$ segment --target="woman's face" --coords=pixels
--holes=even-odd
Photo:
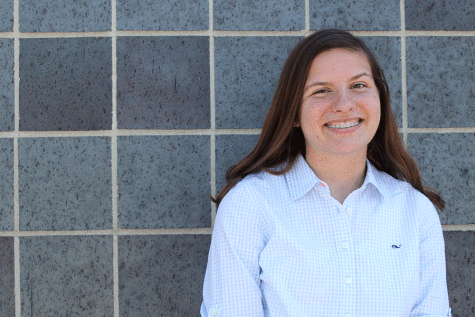
[[[378,90],[373,79],[370,65],[364,53],[342,49],[333,49],[320,54],[313,60],[305,86],[299,124],[303,132],[305,139],[307,157],[313,157],[324,154],[336,155],[359,154],[366,156],[367,146],[375,134],[379,124],[381,112]]]

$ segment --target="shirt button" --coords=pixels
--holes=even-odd
[[[349,215],[353,214],[352,213],[352,208],[348,207],[346,210],[346,213]]]
[[[345,314],[344,317],[350,317],[350,314]]]
[[[350,277],[346,277],[345,281],[347,285],[348,284],[351,284],[352,280],[352,278]]]
[[[211,315],[214,316],[216,316],[218,314],[218,310],[215,308],[214,307],[211,311]]]
[[[345,241],[342,245],[343,250],[344,249],[348,249],[349,248],[349,244],[346,242]]]

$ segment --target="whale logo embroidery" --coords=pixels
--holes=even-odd
[[[400,245],[392,245],[393,250],[394,249],[401,248],[402,244],[398,244]]]

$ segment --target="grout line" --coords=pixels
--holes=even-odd
[[[400,5],[401,27],[401,77],[402,83],[401,81],[402,104],[402,125],[403,141],[406,148],[408,147],[408,140],[407,142],[408,132],[407,127],[408,127],[407,104],[407,78],[406,65],[406,42],[405,19],[405,0],[400,0]]]
[[[28,132],[29,131],[7,132],[0,132],[0,139],[11,138],[31,138],[76,137],[112,137],[113,134],[117,136],[162,136],[185,135],[258,135],[261,133],[261,129],[214,129],[214,131],[210,129],[190,130],[120,130],[118,129],[113,132],[112,130],[92,131],[60,131],[56,132],[50,131]],[[407,133],[437,133],[441,134],[448,133],[475,133],[475,127],[434,128],[411,128],[407,127],[406,129]],[[399,128],[399,132],[403,133],[402,128]]]
[[[310,6],[309,1],[311,0],[305,0],[305,32],[308,33],[310,32]]]
[[[102,37],[113,37],[111,30],[105,32],[23,32],[18,34],[18,38],[72,38],[93,37],[97,38]],[[294,31],[212,31],[214,37],[252,36],[307,36],[310,30],[304,30]],[[115,36],[123,37],[132,36],[152,36],[156,37],[161,36],[209,36],[210,33],[207,29],[202,31],[116,31]],[[404,30],[406,36],[436,36],[445,37],[449,36],[464,37],[475,37],[475,31],[426,31]],[[350,31],[350,33],[356,36],[389,36],[400,37],[402,33],[401,29],[400,31]],[[15,32],[0,32],[0,38],[15,38]]]
[[[448,231],[446,232],[453,231],[475,231],[475,224],[468,224],[464,225],[442,225],[443,231]]]
[[[18,235],[20,231],[19,220],[19,169],[18,146],[19,116],[20,116],[19,107],[19,80],[20,82],[19,65],[20,44],[19,35],[19,0],[13,0],[13,27],[14,49],[14,117],[13,150],[13,171],[14,176],[13,180],[14,196],[14,212],[13,216],[14,224],[14,233]],[[20,317],[21,315],[21,282],[20,241],[19,236],[14,236],[14,283],[15,305],[15,316]]]
[[[113,230],[115,229],[93,230],[79,230],[57,231],[0,231],[0,237],[29,237],[36,236],[34,237],[49,236],[93,236],[97,235],[106,236],[143,235],[172,235],[195,234],[211,234],[212,228],[177,228],[175,229],[121,229]]]
[[[210,64],[210,183],[211,195],[216,198],[216,128],[216,116],[215,81],[215,56],[214,25],[214,11],[213,0],[209,0],[209,42]],[[211,228],[213,228],[217,209],[215,204],[210,200],[211,214]]]
[[[114,317],[119,317],[119,283],[118,260],[118,237],[117,233],[118,225],[118,189],[117,172],[118,168],[117,137],[117,56],[117,11],[116,9],[117,5],[116,0],[111,0],[111,33],[112,37],[111,41],[112,47],[112,51],[111,55],[112,59],[112,74],[111,78],[112,82],[112,124],[111,147],[111,168],[112,202],[113,250],[112,267],[113,275],[113,293]]]

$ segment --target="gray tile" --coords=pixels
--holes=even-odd
[[[118,137],[118,190],[119,194],[118,205],[118,220],[120,228],[180,228],[211,227],[210,213],[211,203],[209,198],[210,192],[210,141],[209,136],[146,136],[144,137]]]
[[[0,291],[0,316],[15,316],[15,307],[14,284],[14,237],[0,237]]]
[[[23,317],[42,316],[96,316],[113,317],[113,267],[112,262],[113,252],[112,237],[98,236],[44,236],[42,237],[20,237],[21,265],[21,309]]]
[[[285,0],[270,1],[262,0],[249,1],[243,0],[232,1],[224,0],[214,0],[214,22],[213,26],[215,30],[255,30],[278,31],[288,31],[301,30],[305,28],[305,5],[304,1],[298,0],[285,1]]]
[[[383,70],[390,89],[392,109],[394,116],[399,127],[402,127],[402,94],[401,81],[402,83],[401,74],[401,49],[400,38],[396,37],[360,37],[366,43],[378,60],[379,63]]]
[[[50,38],[46,39],[20,39],[20,130],[46,131],[65,130],[98,130],[111,129],[112,120],[111,43],[111,38]]]
[[[437,0],[431,1],[409,0],[405,0],[405,24],[407,30],[458,30],[475,30],[475,8],[473,0]]]
[[[203,283],[211,237],[210,235],[164,235],[160,236],[125,236],[119,237],[119,308],[121,316],[199,316],[199,311],[202,300],[202,283]]]
[[[0,139],[0,179],[2,180],[0,183],[0,231],[12,231],[14,228],[14,220],[13,218],[14,208],[13,171],[13,139]]]
[[[408,104],[408,127],[475,127],[475,89],[473,84],[475,80],[475,37],[408,37],[406,41],[407,53],[407,82]]]
[[[218,193],[226,183],[225,180],[226,172],[231,166],[236,164],[254,149],[260,136],[258,135],[217,135],[215,145],[216,151],[216,188]]]
[[[118,89],[117,103],[118,111],[118,126],[122,129],[194,129],[210,127],[210,90],[209,41],[208,37],[123,37],[117,39],[118,73],[117,85]]]
[[[438,191],[446,202],[446,208],[444,212],[439,214],[442,224],[471,224],[475,223],[475,210],[473,203],[475,196],[475,149],[475,134],[469,133],[429,134],[408,134],[408,146],[421,172],[422,177],[427,183]]]
[[[0,32],[8,32],[13,30],[13,5],[14,1],[13,0],[10,0],[6,1],[0,1]]]
[[[310,26],[311,30],[319,30],[323,28],[337,28],[356,31],[365,30],[369,31],[396,30],[400,30],[400,2],[393,0],[374,0],[358,1],[350,0],[334,1],[330,2],[322,0],[310,0]]]
[[[450,302],[453,317],[474,316],[475,310],[475,295],[474,291],[475,279],[475,265],[473,264],[475,260],[475,231],[470,231],[446,232],[444,234],[446,251],[447,271],[447,283]]]
[[[73,1],[67,0],[20,0],[20,32],[75,32],[98,31],[106,31],[111,29],[111,7],[110,0],[96,0],[92,1],[84,0],[77,0]]]
[[[19,194],[20,216],[20,230],[71,230],[108,229],[112,228],[111,178],[110,139],[105,137],[85,137],[81,138],[55,138],[19,139]]]
[[[14,130],[14,58],[13,39],[0,39],[0,115],[0,131],[10,131]]]
[[[287,56],[302,38],[298,37],[276,37],[224,37],[215,39],[215,56],[216,128],[261,128],[273,98],[278,81]]]
[[[158,30],[207,30],[209,27],[209,4],[208,0],[177,0],[173,1],[169,0],[162,1],[148,0],[117,0],[117,30],[143,30],[147,31]]]

